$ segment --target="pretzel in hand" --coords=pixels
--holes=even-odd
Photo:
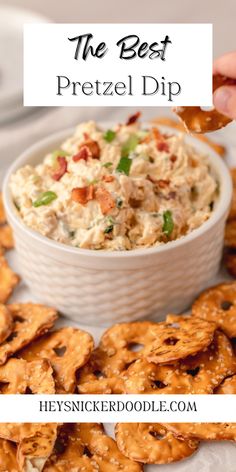
[[[175,107],[174,111],[182,121],[186,129],[191,132],[196,133],[205,133],[218,130],[224,127],[232,121],[232,119],[224,115],[216,110],[215,108],[211,110],[204,110],[200,107],[195,106],[191,107]],[[213,94],[220,86],[236,85],[236,80],[218,74],[213,76]]]

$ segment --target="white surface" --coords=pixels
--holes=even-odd
[[[225,222],[231,199],[231,181],[228,171],[221,158],[206,144],[191,136],[186,136],[186,141],[204,154],[208,154],[212,169],[220,184],[220,195],[211,217],[203,225],[186,236],[170,243],[155,247],[130,251],[97,251],[74,248],[53,241],[26,227],[21,221],[16,212],[9,189],[10,176],[19,168],[27,164],[34,165],[42,161],[43,156],[60,145],[74,130],[69,130],[50,137],[35,145],[21,156],[9,170],[4,182],[3,193],[7,215],[13,229],[16,247],[19,257],[22,275],[37,299],[47,304],[56,306],[62,313],[76,321],[92,324],[106,326],[123,321],[133,321],[144,318],[159,320],[168,312],[181,312],[189,307],[194,298],[206,285],[218,271],[223,243]],[[174,129],[163,127],[163,132],[178,133]],[[111,127],[108,123],[104,128]]]
[[[27,110],[24,110],[22,106],[23,82],[23,69],[22,65],[23,45],[23,23],[33,22],[35,23],[44,21],[45,24],[48,20],[42,16],[29,10],[0,5],[0,122],[11,119],[20,115],[27,113]]]

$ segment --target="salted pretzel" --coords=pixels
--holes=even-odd
[[[0,423],[0,438],[16,444],[17,448],[17,460],[20,472],[26,472],[33,471],[42,472],[45,463],[52,454],[58,433],[59,424],[53,423]]]
[[[7,223],[5,211],[3,203],[2,194],[2,192],[0,192],[0,248],[8,250],[13,248],[14,247],[14,243],[12,230],[10,226]]]
[[[147,321],[117,324],[106,330],[101,339],[98,348],[93,351],[89,361],[83,368],[78,371],[77,380],[78,378],[77,386],[79,393],[114,394],[124,393],[124,379],[123,374],[132,363],[139,359],[152,357],[157,362],[167,363],[171,360],[177,360],[191,354],[195,353],[209,345],[213,339],[215,328],[213,324],[200,322],[193,319],[187,321],[183,318],[179,318],[177,323],[168,322],[156,323]],[[171,342],[175,339],[176,343]]]
[[[8,250],[12,249],[14,247],[14,243],[13,234],[11,227],[7,224],[0,226],[0,245],[2,249]]]
[[[13,318],[11,312],[2,304],[0,304],[0,344],[5,341],[10,334],[11,334],[13,327]]]
[[[123,380],[121,375],[114,375],[112,372],[109,376],[109,359],[106,353],[99,348],[96,348],[92,353],[90,358],[86,365],[80,369],[77,373],[77,388],[79,393],[88,394],[119,394],[124,392],[124,385]]]
[[[230,377],[225,379],[216,390],[214,393],[219,394],[236,394],[236,375],[234,375]]]
[[[232,282],[230,283],[223,283],[209,288],[200,294],[192,306],[192,316],[215,323],[219,329],[225,332],[227,336],[231,338],[236,337],[236,282]]]
[[[1,439],[0,440],[0,472],[20,472],[16,457],[16,447],[12,442]]]
[[[57,438],[58,428],[58,424],[42,424],[35,430],[33,435],[26,437],[22,437],[18,445],[17,452],[17,458],[20,470],[20,471],[24,472],[28,472],[33,471],[42,472],[45,464],[48,459],[51,455],[53,451]]]
[[[53,368],[54,372],[57,393],[73,393],[76,385],[76,371],[80,368],[89,360],[94,345],[92,336],[86,332],[72,327],[66,327],[50,333],[41,338],[37,341],[26,347],[19,355],[22,358],[28,361],[36,360],[40,358],[45,358],[49,360]]]
[[[178,423],[174,424],[170,424],[164,424],[165,427],[176,435],[176,437],[193,439],[202,440],[229,440],[236,441],[236,423]]]
[[[12,293],[14,289],[18,284],[20,280],[19,276],[11,269],[7,261],[3,255],[0,247],[0,303],[6,303]]]
[[[0,366],[0,394],[23,394],[27,393],[42,394],[51,394],[55,393],[55,387],[52,368],[48,361],[45,359],[39,360],[32,362],[28,362],[22,359],[11,358],[2,366]]]
[[[57,313],[55,309],[32,303],[15,303],[8,306],[13,318],[13,329],[10,335],[0,346],[0,365],[4,364],[8,358],[14,354],[35,339],[49,330],[53,325],[57,318]]]
[[[224,127],[233,120],[214,109],[207,111],[204,110],[200,107],[197,106],[189,107],[175,107],[174,110],[175,112],[184,124],[186,129],[191,132],[196,133],[205,133],[218,130]],[[213,76],[213,94],[220,86],[232,85],[236,85],[236,80],[217,74]]]
[[[183,316],[174,316],[168,315],[166,322],[158,323],[156,326],[156,337],[150,344],[146,346],[143,352],[143,356],[149,361],[159,364],[169,364],[185,358],[188,356],[196,354],[209,346],[213,340],[214,334],[216,327],[214,324],[206,321],[203,325],[203,320],[196,322],[196,318],[187,318]]]
[[[230,342],[226,336],[220,332],[216,332],[213,343],[206,349],[202,352],[184,359],[173,365],[160,365],[149,362],[144,359],[139,359],[128,368],[124,375],[124,383],[125,393],[154,394],[208,394],[213,393],[214,389],[218,387],[226,377],[234,374],[236,369],[234,352]]]
[[[106,434],[101,424],[93,423],[85,423],[83,424],[64,425],[64,428],[59,435],[54,452],[47,462],[43,470],[45,472],[65,472],[65,467],[70,471],[80,471],[93,472],[97,471],[104,472],[140,472],[143,470],[142,465],[132,461],[124,456],[119,450],[114,440]]]
[[[100,361],[100,365],[102,364],[104,374],[109,377],[118,375],[128,367],[131,363],[143,356],[145,346],[150,344],[154,339],[156,335],[157,323],[146,321],[138,321],[136,322],[115,324],[110,328],[105,331],[101,338],[99,345],[99,351],[98,353]]]
[[[184,440],[176,438],[173,433],[169,431],[162,425],[155,423],[118,423],[115,429],[117,445],[121,452],[130,459],[147,464],[166,464],[182,460],[193,454],[198,449],[198,442],[193,440]]]
[[[108,329],[103,335],[99,343],[100,357],[103,353],[103,373],[108,377],[116,376],[125,370],[130,364],[136,360],[144,357],[151,361],[163,364],[173,362],[200,351],[205,348],[212,342],[215,329],[214,325],[210,323],[201,321],[194,319],[185,320],[185,318],[181,317],[174,323],[164,322],[156,323],[147,321],[139,322],[117,324]]]
[[[17,444],[24,438],[34,436],[35,433],[41,425],[38,423],[0,423],[0,438],[3,439],[10,441]]]

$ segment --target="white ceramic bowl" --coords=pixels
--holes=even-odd
[[[41,161],[46,153],[58,147],[58,145],[74,131],[70,129],[51,136],[36,144],[22,154],[13,164],[5,177],[3,193],[7,216],[14,232],[16,248],[23,278],[36,298],[43,303],[55,306],[66,316],[80,323],[98,325],[108,325],[115,322],[130,321],[146,318],[159,320],[169,312],[181,312],[189,306],[195,297],[217,273],[222,253],[225,222],[229,209],[232,193],[232,187],[230,175],[222,159],[206,144],[190,136],[186,136],[187,141],[200,151],[207,153],[213,170],[220,182],[220,196],[211,217],[203,225],[186,236],[161,246],[124,252],[114,252],[98,251],[74,248],[51,240],[25,226],[18,216],[10,194],[9,181],[11,174],[26,164],[35,165]],[[165,131],[176,133],[173,129],[161,127]]]

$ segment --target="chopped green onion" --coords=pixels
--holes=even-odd
[[[51,202],[57,198],[57,194],[55,192],[51,191],[47,191],[43,193],[42,193],[37,200],[36,200],[32,203],[34,207],[39,207],[43,205],[47,205],[51,203]]]
[[[112,225],[107,226],[104,231],[105,234],[108,234],[113,231],[114,225],[110,224]]]
[[[123,200],[119,197],[117,197],[116,202],[116,204],[117,208],[121,208],[123,204]]]
[[[167,235],[169,237],[171,234],[174,228],[174,224],[172,216],[172,212],[169,210],[168,210],[163,213],[163,219],[164,221],[162,229],[163,233]]]
[[[104,231],[105,234],[109,234],[113,229],[115,224],[116,224],[113,217],[111,216],[109,216],[106,218],[107,226]]]
[[[139,139],[137,135],[134,134],[130,136],[130,137],[123,146],[121,150],[121,158],[117,166],[116,171],[124,174],[129,175],[130,169],[132,162],[133,161],[129,158],[129,154],[134,151],[139,141]]]
[[[134,151],[139,142],[139,138],[136,134],[132,134],[127,141],[126,141],[122,147],[121,154],[122,157],[128,157],[130,153]]]
[[[112,166],[114,164],[111,162],[107,162],[103,164],[102,163],[102,167],[108,168]]]
[[[116,136],[116,132],[110,129],[108,129],[104,134],[103,136],[105,140],[109,143],[113,141],[114,140]]]
[[[124,174],[128,176],[129,174],[132,162],[132,160],[127,157],[121,157],[121,158],[117,166],[116,171],[120,173]]]

